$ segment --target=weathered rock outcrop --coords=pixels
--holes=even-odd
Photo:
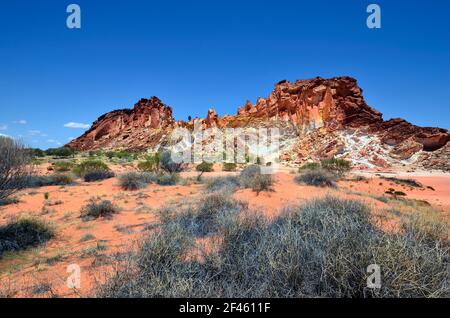
[[[167,137],[176,126],[193,127],[195,121],[203,128],[222,127],[280,127],[290,132],[283,136],[289,148],[283,149],[282,161],[298,164],[310,159],[314,160],[335,156],[343,156],[363,165],[385,167],[398,163],[403,164],[417,163],[432,158],[439,168],[449,162],[448,151],[443,151],[450,139],[450,133],[445,129],[416,126],[402,119],[383,120],[382,114],[368,105],[363,98],[362,91],[355,79],[348,77],[339,77],[328,79],[318,77],[310,80],[299,80],[294,82],[282,81],[276,84],[273,92],[266,98],[258,98],[255,105],[247,101],[244,106],[239,108],[236,115],[226,115],[220,118],[214,109],[209,109],[205,118],[192,120],[188,123],[173,120],[171,108],[165,105],[156,97],[140,100],[133,108],[110,112],[100,117],[85,134],[68,144],[69,147],[80,150],[124,148],[131,150],[142,150],[156,147],[167,142]],[[425,152],[435,152],[441,155],[426,155]],[[430,163],[421,165],[429,167]]]
[[[133,150],[141,150],[156,146],[161,140],[175,125],[175,121],[172,115],[172,108],[163,104],[156,96],[149,99],[142,99],[135,105],[133,109],[123,109],[110,112],[98,118],[93,124],[89,130],[80,137],[70,142],[67,146],[74,149],[81,150],[104,149],[114,149],[119,148]]]

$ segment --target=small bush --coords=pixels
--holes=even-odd
[[[110,201],[106,200],[101,200],[97,198],[91,198],[89,202],[86,206],[82,208],[81,213],[81,217],[84,221],[95,219],[101,217],[110,217],[114,214],[118,213],[119,209]]]
[[[31,157],[30,152],[24,146],[24,145],[17,141],[7,137],[0,136],[0,200],[4,200],[7,199],[16,192],[26,187],[25,180],[32,172],[30,168]]]
[[[176,185],[179,180],[180,179],[178,174],[176,173],[172,173],[168,174],[165,174],[158,176],[156,183],[160,185],[167,186]]]
[[[277,219],[269,221],[254,213],[232,213],[223,219],[217,209],[233,210],[235,206],[226,199],[217,197],[205,204],[206,211],[189,212],[192,217],[182,216],[167,219],[158,230],[152,231],[137,254],[131,255],[107,283],[98,288],[98,297],[173,297],[198,298],[207,297],[234,298],[343,297],[347,298],[384,297],[450,297],[450,287],[448,283],[448,246],[430,237],[430,242],[421,235],[413,235],[408,232],[396,234],[384,233],[372,224],[370,210],[359,202],[329,197],[286,209]],[[195,233],[215,233],[218,224],[221,232],[221,240],[199,258],[185,256],[198,252],[200,248],[195,242]],[[380,289],[367,289],[367,267],[372,264],[380,265],[382,273],[382,285]],[[202,217],[197,218],[198,212]]]
[[[23,250],[28,248],[37,246],[46,242],[55,236],[55,230],[50,224],[33,218],[23,218],[0,227],[0,257],[6,252]]]
[[[73,171],[78,177],[82,177],[82,179],[86,173],[93,171],[110,171],[109,167],[103,162],[100,160],[87,160],[74,167]]]
[[[53,167],[52,165],[54,171],[59,172],[67,172],[71,171],[74,165],[72,162],[64,161],[59,161],[55,163],[54,162]]]
[[[242,187],[247,188],[251,188],[253,179],[256,176],[261,174],[261,168],[257,165],[250,165],[241,171],[240,176],[240,183]]]
[[[260,166],[256,165],[252,165],[248,167],[241,171],[239,181],[240,179],[240,185],[244,188],[250,188],[254,191],[258,193],[262,191],[272,191],[273,180],[272,175],[268,174],[262,174]]]
[[[130,173],[126,173],[119,176],[119,185],[125,190],[136,190],[145,188],[147,185],[153,182],[156,182],[158,178],[155,174],[146,172],[128,172]]]
[[[227,176],[223,177],[218,177],[207,179],[205,183],[205,188],[208,192],[223,191],[233,192],[234,191],[240,186],[240,180],[238,176]]]
[[[268,174],[258,174],[260,175],[255,175],[251,183],[251,187],[253,191],[257,192],[258,194],[263,191],[272,191],[273,180],[272,175]]]
[[[326,170],[334,174],[339,177],[343,176],[351,170],[351,162],[343,159],[338,159],[334,158],[332,159],[322,160],[321,163],[321,167]]]
[[[61,157],[61,158],[66,157],[70,157],[74,156],[75,152],[75,151],[69,148],[65,147],[60,147],[62,148],[51,148],[47,150],[46,151],[46,155],[50,156]]]
[[[196,171],[203,172],[212,172],[213,170],[213,163],[203,162],[196,166]]]
[[[58,173],[51,176],[50,176],[52,184],[55,185],[69,185],[74,183],[74,178],[72,174],[62,174]]]
[[[182,171],[182,164],[180,163],[176,163],[172,160],[171,156],[171,152],[167,151],[163,151],[160,155],[160,165],[163,170],[169,173],[177,173]]]
[[[302,184],[302,183],[307,185],[321,187],[336,187],[336,177],[329,173],[329,172],[322,170],[309,170],[311,171],[306,171],[298,176],[294,177],[295,182]]]
[[[138,169],[144,171],[151,172],[155,172],[159,171],[160,167],[160,154],[158,153],[155,154],[146,156],[146,160],[138,164]]]
[[[226,172],[236,171],[237,167],[236,163],[226,163],[226,162],[222,164],[222,171],[228,171]]]
[[[0,207],[3,206],[11,205],[12,204],[16,204],[20,202],[17,198],[7,198],[5,199],[0,199]]]
[[[93,170],[91,171],[89,171],[84,174],[84,181],[87,182],[93,182],[107,179],[115,177],[115,176],[114,172],[110,171],[100,170],[97,171]]]

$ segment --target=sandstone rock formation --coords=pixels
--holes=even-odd
[[[448,170],[450,159],[448,149],[450,134],[446,129],[416,126],[402,119],[383,120],[382,114],[368,105],[363,98],[362,91],[355,79],[348,77],[339,77],[328,79],[318,77],[310,80],[299,80],[294,82],[282,81],[276,84],[272,93],[266,98],[259,98],[254,105],[247,101],[244,106],[239,108],[236,115],[226,115],[220,118],[214,109],[209,109],[206,118],[192,120],[188,123],[173,120],[171,108],[163,104],[158,98],[142,99],[131,109],[114,111],[100,117],[84,135],[72,141],[68,146],[78,150],[105,149],[113,149],[117,148],[133,150],[154,149],[167,142],[167,137],[176,126],[192,128],[195,122],[200,123],[202,128],[210,128],[239,127],[245,129],[252,127],[280,127],[283,132],[281,160],[289,164],[300,164],[308,160],[317,160],[334,156],[345,157],[364,167],[386,167],[398,164],[404,165],[415,164],[430,168],[434,166],[439,169]]]

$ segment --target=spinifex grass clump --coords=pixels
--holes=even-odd
[[[272,191],[273,179],[271,174],[265,174],[261,173],[261,167],[257,165],[250,165],[241,171],[239,179],[240,179],[240,185],[244,188],[250,188],[254,191],[258,193],[262,191]]]
[[[317,170],[307,170],[303,172],[299,175],[294,178],[295,183],[304,184],[312,186],[323,187],[336,187],[336,180],[337,180],[336,176],[324,170],[321,169]]]
[[[449,242],[436,233],[436,225],[405,219],[403,229],[395,234],[384,232],[374,224],[369,209],[358,202],[329,197],[286,209],[283,214],[273,221],[269,221],[257,213],[245,209],[237,213],[206,213],[208,224],[213,224],[209,218],[217,218],[215,231],[220,239],[214,241],[216,246],[203,251],[195,238],[202,233],[191,230],[201,226],[206,219],[189,218],[189,226],[178,217],[165,219],[159,228],[151,232],[137,254],[131,254],[127,262],[122,262],[107,284],[99,286],[98,295],[104,297],[311,297],[450,297],[449,274]],[[381,289],[367,289],[368,268],[372,264],[377,264],[381,270]],[[226,202],[223,210],[234,210]]]
[[[205,183],[205,187],[208,192],[221,191],[227,191],[232,192],[236,190],[240,185],[240,178],[237,176],[219,176],[221,177],[217,177],[206,179]]]
[[[0,259],[5,252],[22,250],[43,244],[55,236],[55,230],[51,224],[32,218],[23,218],[12,222],[0,227]]]
[[[123,190],[136,190],[145,188],[149,184],[157,181],[158,177],[156,174],[148,172],[128,172],[130,173],[125,173],[119,176],[119,183]]]

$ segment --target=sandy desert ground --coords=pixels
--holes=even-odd
[[[17,297],[85,297],[91,295],[96,284],[105,280],[112,269],[111,256],[132,250],[143,236],[158,224],[158,209],[169,206],[176,211],[189,204],[194,203],[204,195],[203,184],[186,182],[173,186],[163,186],[152,184],[141,190],[133,191],[124,191],[119,187],[117,178],[89,183],[78,180],[75,186],[54,186],[22,190],[18,195],[19,203],[0,207],[0,225],[4,225],[12,218],[25,215],[34,216],[54,224],[58,234],[45,245],[24,251],[6,254],[0,261],[0,290],[7,295]],[[250,208],[263,217],[273,217],[279,214],[284,206],[301,203],[311,199],[332,195],[364,201],[371,208],[373,215],[384,216],[389,209],[398,209],[408,213],[408,207],[399,203],[395,200],[381,200],[382,197],[390,197],[384,192],[390,188],[404,192],[403,199],[429,205],[450,220],[450,174],[446,173],[374,171],[354,172],[344,181],[338,181],[338,188],[324,188],[302,185],[294,182],[295,173],[285,169],[275,174],[274,191],[256,193],[249,189],[239,189],[233,194],[236,199],[248,202]],[[85,222],[80,217],[80,210],[92,196],[98,196],[115,204],[121,208],[120,212],[109,219],[98,219]],[[81,268],[81,288],[78,290],[68,289],[66,282],[68,276],[67,267],[71,264],[78,264]],[[383,178],[383,176],[395,176],[401,178],[413,178],[424,185],[419,188],[398,184]],[[390,217],[385,220],[385,230],[395,229],[395,220]],[[212,172],[204,174],[204,178],[235,173],[231,172]],[[184,181],[197,176],[198,172],[182,172]],[[112,166],[116,173],[124,172],[124,168],[120,166]],[[364,175],[366,178],[356,179],[355,175]],[[42,173],[47,173],[45,164],[42,168]],[[44,197],[45,193],[49,194],[49,202]]]

